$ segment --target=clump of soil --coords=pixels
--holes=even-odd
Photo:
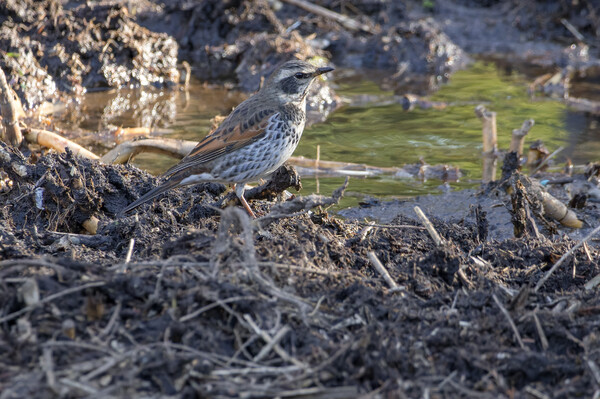
[[[22,153],[0,146],[0,167],[12,182],[12,188],[0,195],[2,214],[0,234],[0,341],[3,397],[105,395],[137,396],[149,393],[184,396],[271,397],[303,392],[313,395],[347,397],[376,392],[395,397],[446,396],[520,396],[533,390],[561,398],[593,396],[598,339],[595,317],[600,307],[596,288],[584,288],[600,271],[597,248],[580,249],[536,291],[532,289],[552,264],[574,244],[568,238],[485,241],[484,212],[477,223],[448,223],[434,219],[433,224],[447,244],[437,247],[417,221],[400,216],[384,227],[340,220],[319,209],[270,219],[271,202],[255,200],[252,205],[261,217],[252,222],[239,207],[215,208],[226,187],[219,185],[202,185],[172,192],[130,216],[117,217],[119,209],[156,183],[156,179],[133,167],[104,165],[67,154],[46,154],[31,165]],[[399,287],[392,291],[367,258],[373,251]],[[85,234],[81,222],[93,216],[99,220],[97,235]]]
[[[136,87],[150,85],[160,87],[171,86],[179,82],[179,74],[177,67],[178,45],[171,37],[165,34],[153,32],[137,24],[126,8],[116,3],[86,3],[65,9],[59,1],[28,1],[4,2],[0,7],[0,13],[5,17],[0,19],[0,44],[5,52],[0,62],[26,108],[32,108],[49,99],[56,99],[57,89],[72,96],[82,94],[86,89],[116,87]]]

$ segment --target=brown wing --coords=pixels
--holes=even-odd
[[[204,163],[209,162],[219,157],[243,147],[263,137],[269,124],[269,120],[278,112],[273,110],[264,110],[256,112],[247,116],[236,110],[214,131],[201,140],[191,152],[176,165],[163,174],[163,176],[169,176],[186,169],[199,166]],[[243,114],[243,117],[236,117]]]

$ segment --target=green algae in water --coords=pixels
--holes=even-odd
[[[556,100],[542,99],[532,100],[527,93],[528,80],[522,75],[517,73],[507,74],[500,71],[495,64],[480,61],[473,64],[469,69],[458,72],[452,76],[450,82],[428,99],[448,103],[448,107],[442,110],[418,109],[408,112],[399,104],[382,106],[346,107],[335,112],[325,123],[315,125],[307,129],[295,154],[312,158],[316,157],[316,146],[320,145],[321,159],[338,161],[362,163],[382,167],[400,166],[417,162],[422,159],[431,165],[446,164],[458,167],[466,173],[460,182],[450,183],[451,187],[459,189],[478,186],[481,178],[481,123],[474,113],[475,105],[484,104],[489,110],[497,112],[498,144],[500,149],[508,148],[512,130],[520,127],[525,119],[533,118],[536,123],[529,136],[527,142],[540,139],[552,150],[564,144],[565,138],[564,122],[566,107]],[[441,192],[443,183],[437,180],[422,182],[415,179],[397,179],[389,176],[362,179],[352,178],[348,190],[351,198],[345,197],[343,206],[355,205],[363,194],[380,197],[402,197]],[[343,182],[343,178],[320,178],[319,183],[320,192],[329,193]],[[356,85],[341,85],[338,91],[344,97],[358,94]],[[317,184],[314,178],[304,178],[304,194],[316,191]],[[364,92],[372,94],[393,94],[378,91],[375,85],[363,82],[359,86]]]

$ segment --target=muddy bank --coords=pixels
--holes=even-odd
[[[57,95],[65,102],[69,102],[68,96],[77,96],[90,89],[117,87],[154,85],[161,88],[177,84],[180,78],[177,69],[178,45],[169,35],[149,31],[135,23],[129,11],[117,3],[67,5],[63,7],[61,3],[50,1],[3,2],[0,12],[4,17],[0,19],[0,42],[6,52],[2,58],[2,65],[26,108],[36,107],[46,100],[57,100]]]
[[[149,1],[135,6],[112,2],[97,4],[43,2],[6,3],[1,10],[4,18],[0,19],[0,41],[6,50],[1,63],[26,108],[35,108],[44,102],[62,100],[67,103],[87,90],[132,87],[171,87],[179,82],[178,62],[188,61],[192,68],[183,75],[191,73],[203,81],[222,84],[230,82],[238,89],[248,92],[256,92],[263,77],[269,74],[277,64],[292,57],[307,59],[326,64],[333,58],[334,63],[347,68],[366,68],[382,72],[389,87],[412,84],[416,90],[433,89],[466,61],[467,57],[440,29],[433,19],[412,20],[397,6],[370,6],[365,1],[366,14],[347,17],[362,22],[369,31],[354,31],[326,17],[312,14],[292,4],[242,1],[207,1],[196,4],[173,2],[163,5]],[[316,85],[313,105],[322,115],[339,106],[339,99],[326,83]],[[395,17],[391,20],[382,18],[387,13]]]
[[[466,52],[495,58],[515,64],[526,64],[543,68],[562,67],[572,63],[598,58],[600,49],[597,44],[600,33],[600,21],[597,6],[591,0],[568,4],[558,1],[534,1],[525,3],[516,1],[491,1],[484,5],[470,1],[437,1],[432,12],[446,34]]]
[[[140,19],[141,23],[170,34],[180,43],[180,57],[193,63],[195,75],[204,80],[235,78],[243,90],[256,90],[259,72],[268,71],[285,57],[300,54],[304,57],[330,57],[338,67],[379,71],[375,74],[389,89],[409,88],[421,92],[434,89],[455,70],[466,64],[468,57],[441,31],[437,22],[430,18],[420,19],[407,18],[406,6],[390,2],[356,2],[351,9],[334,2],[319,2],[322,5],[344,16],[363,29],[350,29],[343,23],[319,14],[311,13],[295,5],[284,2],[254,2],[238,1],[218,2],[208,1],[194,6],[175,1],[166,7],[167,18],[160,18],[154,13],[145,13]]]
[[[294,216],[250,221],[240,208],[217,209],[224,185],[202,185],[172,192],[133,215],[121,218],[114,216],[121,206],[153,185],[157,179],[133,167],[103,165],[69,155],[45,155],[32,164],[23,155],[3,145],[0,149],[0,167],[4,172],[3,210],[0,246],[0,347],[5,355],[0,359],[2,398],[30,396],[45,397],[90,395],[145,396],[271,397],[275,396],[318,397],[355,397],[369,392],[384,397],[456,396],[509,397],[538,392],[560,398],[594,395],[597,335],[598,287],[590,283],[600,272],[597,247],[581,248],[536,291],[534,287],[574,242],[565,237],[489,240],[483,214],[476,223],[432,221],[447,244],[438,248],[417,221],[399,215],[383,227],[339,220],[318,209]],[[368,260],[371,251],[387,268],[396,287],[392,289]],[[265,200],[251,203],[260,216],[266,216],[274,204]],[[96,235],[85,234],[83,224],[92,217],[99,219]]]
[[[0,62],[27,111],[45,103],[61,101],[76,109],[84,91],[112,88],[151,87],[163,88],[175,86],[190,73],[203,81],[236,88],[249,93],[256,91],[263,77],[269,74],[277,64],[292,57],[363,71],[385,89],[401,94],[408,92],[427,93],[439,87],[456,70],[465,66],[472,54],[536,65],[544,69],[571,66],[597,59],[598,13],[586,0],[568,8],[559,1],[522,5],[509,1],[479,4],[457,1],[437,1],[428,6],[422,2],[378,2],[367,0],[348,4],[329,1],[316,2],[354,23],[358,28],[351,28],[333,18],[305,10],[289,2],[205,1],[197,4],[179,1],[164,4],[148,1],[133,5],[116,2],[81,4],[74,2],[59,3],[47,0],[40,2],[9,2],[0,6],[0,42],[5,50]],[[313,101],[309,106],[312,120],[324,120],[328,113],[341,105],[329,82],[320,81],[314,86]]]

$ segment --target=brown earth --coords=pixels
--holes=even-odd
[[[431,218],[446,244],[437,247],[418,221],[399,215],[381,225],[339,219],[322,206],[306,206],[286,215],[285,207],[303,200],[315,204],[324,198],[302,197],[280,204],[264,199],[251,202],[260,217],[252,222],[231,200],[224,185],[206,184],[174,191],[132,215],[118,216],[120,209],[158,183],[156,178],[132,166],[111,166],[65,154],[22,153],[0,143],[0,399],[30,397],[274,397],[297,398],[412,397],[554,398],[595,397],[600,391],[599,313],[598,284],[600,251],[595,240],[577,250],[536,291],[535,286],[577,241],[542,227],[540,238],[493,238],[487,214],[510,203],[486,190],[472,217],[449,221]],[[233,81],[242,90],[255,91],[261,76],[282,59],[298,53],[352,67],[373,67],[386,76],[380,82],[396,90],[416,82],[430,90],[446,78],[465,54],[493,37],[492,48],[520,53],[521,32],[560,42],[560,46],[541,43],[531,51],[558,55],[567,32],[559,20],[566,17],[587,37],[598,37],[598,14],[589,1],[550,3],[550,13],[540,13],[546,2],[487,1],[484,7],[475,7],[471,1],[436,1],[432,10],[423,9],[423,2],[360,1],[352,10],[349,2],[323,1],[319,3],[373,27],[374,32],[351,32],[326,19],[275,2],[219,1],[121,4],[114,2],[27,1],[0,4],[1,63],[26,108],[33,108],[56,94],[76,100],[84,89],[177,83],[177,59],[192,61],[192,71],[209,82]],[[368,259],[371,252],[383,263],[397,287],[393,289]],[[587,201],[581,213],[598,219],[598,205]],[[496,34],[504,25],[511,28],[504,38]],[[415,12],[429,18],[414,20]],[[590,53],[598,52],[591,40]]]
[[[355,397],[369,393],[382,397],[525,397],[535,391],[558,398],[591,397],[597,389],[599,288],[586,289],[584,285],[600,272],[597,247],[579,249],[536,293],[533,288],[547,271],[574,243],[569,238],[486,241],[485,214],[480,212],[477,223],[448,223],[434,220],[434,225],[448,244],[437,248],[418,222],[400,216],[384,228],[340,220],[319,208],[287,217],[269,218],[269,201],[256,201],[252,204],[262,217],[252,222],[240,208],[216,209],[225,186],[203,185],[173,192],[134,215],[119,217],[114,214],[157,180],[132,166],[110,166],[64,154],[43,156],[31,165],[19,152],[0,146],[0,165],[13,185],[0,196],[3,204],[0,231],[0,322],[1,334],[0,397],[113,396],[120,397],[174,395],[185,397]],[[368,260],[370,250],[376,254],[399,287],[392,291]],[[92,216],[100,219],[97,235],[86,234],[81,224]],[[125,261],[130,243],[134,243],[130,262]]]

